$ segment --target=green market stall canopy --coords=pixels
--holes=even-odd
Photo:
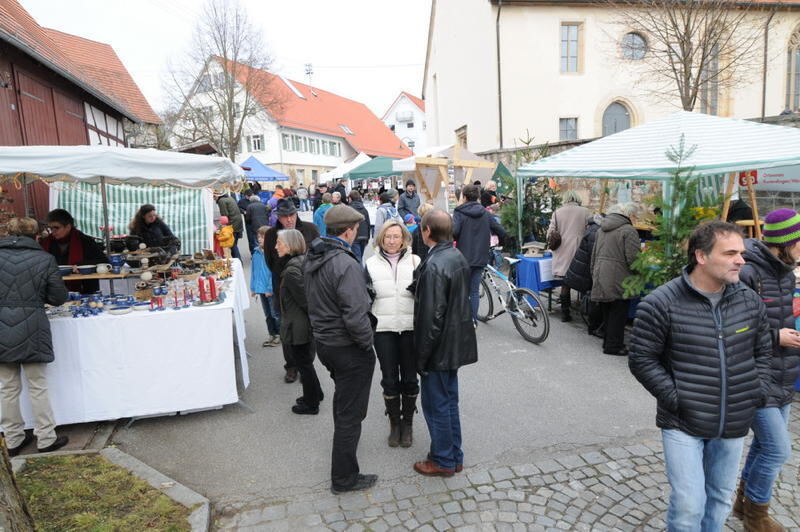
[[[392,166],[392,162],[398,159],[381,156],[377,156],[371,160],[355,168],[344,174],[344,177],[354,180],[360,180],[365,179],[399,175],[403,172],[393,170]]]

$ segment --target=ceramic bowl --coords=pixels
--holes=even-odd
[[[150,303],[148,302],[137,302],[132,305],[133,310],[139,311],[148,310],[150,309]]]
[[[78,268],[78,272],[83,275],[86,275],[96,273],[96,265],[79,265]]]
[[[132,311],[132,307],[127,305],[125,306],[119,306],[111,307],[108,311],[110,314],[115,315],[121,315],[129,313]]]
[[[58,268],[60,275],[64,276],[72,274],[73,269],[72,265],[59,265]]]

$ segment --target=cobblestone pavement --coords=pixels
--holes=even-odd
[[[588,531],[617,530],[664,530],[669,488],[663,466],[663,452],[660,440],[651,440],[569,456],[559,456],[530,464],[484,470],[468,468],[451,478],[431,478],[413,474],[390,484],[379,481],[376,488],[363,492],[334,496],[328,491],[317,491],[287,500],[263,500],[232,504],[216,509],[216,530],[334,530],[338,531],[451,530],[461,531],[480,530],[569,530]],[[800,465],[800,401],[795,401],[790,422],[794,455],[783,469],[773,493],[772,514],[789,530],[800,530],[800,487],[797,482]],[[741,522],[730,516],[726,530],[742,531]]]

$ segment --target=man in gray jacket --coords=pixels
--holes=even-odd
[[[360,474],[357,453],[362,421],[366,417],[371,383],[376,359],[373,348],[373,317],[370,313],[371,299],[367,291],[363,270],[351,250],[363,216],[350,207],[339,204],[328,209],[324,218],[328,235],[314,240],[308,252],[304,267],[304,280],[310,320],[320,361],[328,369],[335,384],[333,407],[334,430],[331,475],[331,492],[338,493],[366,489],[375,484],[378,475]]]
[[[405,193],[401,194],[397,204],[397,208],[399,215],[404,219],[406,215],[410,214],[416,217],[418,216],[418,209],[420,205],[420,198],[416,191],[416,186],[414,180],[408,180],[406,183],[406,188]]]

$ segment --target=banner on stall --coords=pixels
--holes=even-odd
[[[754,185],[756,190],[771,191],[781,191],[800,192],[800,166],[790,166],[788,167],[778,167],[767,169],[752,170],[747,172],[741,172],[739,175],[739,186],[746,186],[745,176],[749,175],[754,176]]]

